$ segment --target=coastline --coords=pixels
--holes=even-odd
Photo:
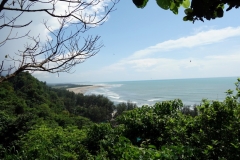
[[[68,91],[71,91],[77,94],[78,93],[82,93],[83,94],[90,90],[103,87],[105,86],[92,85],[91,86],[87,86],[77,87],[71,88],[67,88]]]

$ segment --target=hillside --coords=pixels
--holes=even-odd
[[[122,159],[126,160],[133,159],[166,159],[170,160],[189,159],[240,159],[240,105],[238,99],[240,96],[240,92],[238,88],[235,97],[229,89],[227,92],[226,98],[223,102],[203,100],[202,104],[196,107],[194,111],[184,108],[181,100],[166,101],[157,103],[153,106],[143,106],[139,108],[130,103],[115,105],[109,100],[103,96],[75,94],[64,89],[58,89],[47,86],[45,82],[41,82],[25,71],[11,80],[0,85],[0,159],[27,159],[25,160],[38,159],[48,160],[55,159],[75,159],[84,160],[84,159],[115,160]],[[112,119],[111,114],[114,109],[118,109],[117,118]]]

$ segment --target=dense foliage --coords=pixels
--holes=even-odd
[[[145,106],[139,107],[129,102],[115,105],[105,97],[96,95],[88,96],[77,94],[62,89],[54,89],[47,86],[44,82],[40,82],[28,73],[22,73],[10,81],[0,84],[0,159],[25,159],[23,160],[40,159],[48,160],[55,159],[77,159],[81,160],[88,159],[106,160],[133,159],[166,159],[170,160],[191,159],[240,159],[240,105],[239,101],[240,93],[239,86],[240,78],[236,84],[237,93],[234,97],[233,91],[229,90],[226,93],[226,98],[223,102],[215,101],[203,100],[201,104],[193,109],[185,108],[180,100],[176,100],[159,102],[152,106]],[[116,107],[118,111],[115,119],[111,119],[111,114]]]
[[[220,18],[224,16],[224,8],[227,7],[226,10],[227,11],[231,10],[233,8],[239,8],[240,4],[240,0],[191,0],[191,3],[190,0],[156,0],[158,6],[165,10],[166,10],[170,9],[174,14],[178,14],[178,10],[182,5],[185,9],[185,12],[186,16],[182,19],[185,21],[192,21],[199,20],[204,21],[204,19],[211,20],[211,19]],[[143,8],[147,5],[148,1],[149,0],[133,0],[133,3],[139,8]]]
[[[111,118],[111,114],[114,109],[114,104],[110,100],[105,97],[101,95],[91,95],[85,96],[82,94],[75,94],[64,89],[59,89],[48,87],[45,82],[41,82],[36,79],[26,72],[22,72],[21,74],[7,82],[0,85],[1,88],[0,93],[1,98],[0,109],[2,110],[6,110],[10,113],[14,113],[13,112],[21,114],[26,110],[26,112],[37,113],[38,116],[44,118],[54,118],[54,113],[61,114],[67,114],[71,116],[72,114],[86,117],[95,122],[100,122],[105,121]],[[62,117],[59,117],[57,121],[62,124]],[[94,116],[92,115],[94,112]]]

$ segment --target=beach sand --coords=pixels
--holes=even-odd
[[[82,93],[83,94],[90,90],[103,87],[104,86],[91,85],[93,86],[86,86],[80,87],[70,88],[66,89],[69,91],[73,91],[75,93]]]

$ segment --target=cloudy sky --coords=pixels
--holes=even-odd
[[[78,65],[72,70],[73,74],[62,73],[58,74],[51,74],[40,72],[33,75],[39,79],[48,83],[83,82],[96,82],[119,81],[170,79],[193,78],[216,77],[223,77],[240,76],[239,67],[240,69],[240,23],[239,19],[240,10],[234,9],[226,13],[223,18],[210,21],[192,23],[183,21],[184,13],[182,8],[176,16],[170,11],[163,10],[157,6],[155,1],[149,1],[148,5],[143,9],[137,9],[131,1],[121,0],[116,7],[116,11],[110,14],[108,21],[105,24],[88,31],[88,35],[100,35],[104,46],[97,55]],[[40,22],[36,22],[33,31],[35,33],[41,33],[42,38],[47,36],[47,31],[42,31]],[[7,50],[10,52],[11,45]],[[100,11],[102,6],[98,6]],[[32,14],[30,18],[34,18]]]

